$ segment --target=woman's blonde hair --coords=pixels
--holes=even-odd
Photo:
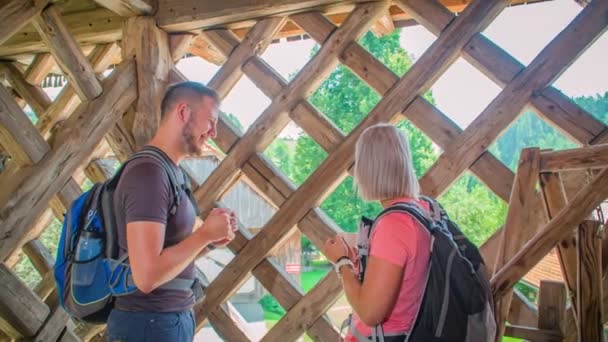
[[[356,146],[354,174],[360,196],[368,201],[392,199],[402,197],[419,198],[419,184],[413,166],[407,137],[404,133],[392,125],[388,124],[377,124],[366,129],[358,139]]]

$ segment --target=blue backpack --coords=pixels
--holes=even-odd
[[[154,147],[148,146],[133,155],[117,172],[111,179],[101,183],[97,183],[88,191],[79,196],[71,205],[66,214],[61,232],[54,272],[55,279],[61,306],[73,319],[96,324],[105,323],[113,306],[114,298],[131,294],[138,290],[134,283],[127,253],[119,254],[117,227],[113,197],[121,174],[127,163],[138,158],[147,157],[155,159],[166,171],[173,189],[174,199],[169,215],[174,215],[178,207],[182,190],[186,192],[199,216],[198,207],[191,193],[188,180],[183,172],[183,182],[178,182],[176,173],[165,155]],[[193,291],[196,297],[201,296],[201,284],[195,279],[175,278],[159,288],[183,291]]]

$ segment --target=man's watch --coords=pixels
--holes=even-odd
[[[335,263],[334,264],[334,269],[338,275],[340,277],[341,277],[340,270],[342,266],[348,265],[352,268],[354,269],[354,263],[346,256],[342,256],[344,257],[339,258],[337,262]]]

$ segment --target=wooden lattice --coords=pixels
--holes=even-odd
[[[11,156],[0,178],[0,325],[8,340],[27,336],[39,341],[93,339],[104,327],[76,327],[59,307],[52,274],[53,258],[37,238],[54,217],[62,220],[65,209],[80,193],[85,176],[95,182],[109,178],[111,172],[99,159],[111,151],[123,161],[151,137],[159,121],[159,101],[168,83],[187,80],[173,65],[188,52],[222,65],[209,84],[224,99],[244,74],[273,101],[242,137],[222,115],[215,144],[227,155],[203,184],[196,184],[195,196],[203,213],[222,205],[221,199],[242,176],[279,209],[255,237],[242,227],[229,247],[236,256],[208,287],[204,301],[195,307],[198,330],[208,321],[225,340],[251,341],[227,300],[253,274],[288,313],[264,335],[264,341],[292,341],[306,333],[316,341],[338,340],[338,329],[324,314],[343,292],[338,277],[331,271],[306,295],[269,256],[298,228],[318,247],[341,229],[316,206],[347,176],[353,163],[355,143],[364,129],[376,123],[409,120],[445,151],[420,180],[424,194],[438,197],[468,169],[510,206],[505,225],[480,247],[492,274],[499,322],[511,322],[505,333],[523,338],[592,340],[607,299],[600,296],[607,287],[595,270],[601,269],[593,223],[585,222],[574,240],[573,231],[608,194],[608,170],[602,170],[586,186],[583,175],[563,182],[559,171],[606,168],[608,159],[608,128],[550,85],[554,80],[608,28],[608,0],[591,0],[579,15],[526,67],[480,33],[509,5],[525,1],[488,0],[306,1],[240,1],[200,3],[186,0],[147,1],[139,0],[96,1],[103,9],[91,3],[64,15],[48,0],[29,1],[9,0],[0,5],[0,55],[21,60],[28,52],[37,54],[24,72],[19,63],[2,62],[0,68],[7,85],[0,85],[0,155]],[[500,86],[503,90],[464,131],[422,96],[460,55]],[[352,132],[346,135],[306,100],[341,62],[382,96],[382,100]],[[547,121],[583,146],[598,145],[562,152],[524,150],[516,175],[486,149],[529,104]],[[402,78],[397,76],[356,42],[369,29],[380,35],[417,22],[438,37]],[[261,154],[292,120],[329,154],[322,164],[297,188]],[[566,312],[559,285],[543,284],[538,311],[511,287],[556,244],[573,306]],[[292,39],[312,38],[322,46],[319,51],[289,83],[259,57],[275,39],[285,37]],[[43,277],[33,292],[10,270],[24,253]],[[53,102],[39,86],[45,76],[58,67],[70,82]],[[28,103],[39,119],[34,126],[22,110]],[[547,320],[544,311],[562,312],[555,321]],[[115,69],[107,79],[100,75],[113,64]],[[563,187],[583,190],[569,197]],[[585,293],[578,287],[588,283]],[[534,187],[540,178],[540,192]]]

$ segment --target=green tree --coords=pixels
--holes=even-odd
[[[583,96],[573,99],[576,103],[586,110],[598,119],[608,125],[608,90],[603,94],[598,94],[595,96]]]
[[[311,97],[310,102],[346,133],[352,131],[359,123],[376,105],[380,101],[381,97],[344,66],[340,65]],[[370,216],[377,214],[380,209],[379,204],[363,202],[357,195],[352,178],[348,176],[323,203],[321,207],[325,212],[331,218],[346,231],[356,231],[358,222],[362,214]],[[412,64],[412,60],[400,46],[399,41],[399,31],[378,39],[369,32],[361,38],[360,42],[362,46],[398,75],[403,75]],[[328,154],[309,137],[304,135],[298,139],[292,172],[292,178],[296,184],[301,184],[319,165]],[[418,175],[428,168],[436,157],[432,142],[408,122],[403,121],[397,125],[407,133],[413,155],[415,169]],[[427,93],[427,97],[432,101],[432,96]]]

